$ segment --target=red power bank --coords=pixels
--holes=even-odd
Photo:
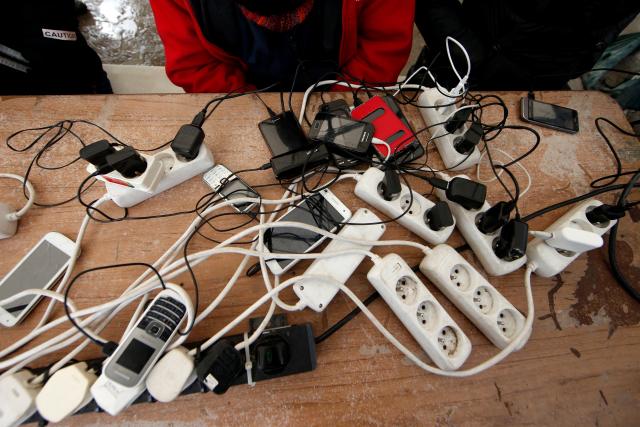
[[[386,102],[380,96],[375,96],[364,103],[352,110],[351,115],[354,119],[367,122],[372,124],[374,128],[374,137],[384,141],[388,144],[391,149],[391,156],[399,153],[414,141],[413,133],[400,119],[392,110]],[[381,157],[386,158],[388,153],[387,147],[380,144],[373,144],[375,149]]]

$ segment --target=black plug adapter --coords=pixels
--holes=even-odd
[[[439,231],[454,224],[453,216],[447,203],[443,201],[437,201],[435,205],[424,214],[424,221],[431,229],[435,231]]]
[[[484,204],[486,197],[486,193],[487,189],[485,185],[471,180],[459,177],[456,177],[449,181],[446,190],[446,195],[448,199],[459,204],[468,210],[480,209]]]
[[[601,224],[606,223],[611,220],[616,220],[621,218],[625,216],[626,209],[622,206],[612,205],[603,204],[587,212],[586,216],[590,223],[595,224]]]
[[[185,124],[178,131],[171,144],[171,149],[178,155],[189,161],[194,159],[198,156],[200,148],[205,136],[204,131],[198,126],[191,124]]]
[[[509,221],[511,213],[514,207],[513,202],[500,201],[479,216],[476,221],[476,225],[481,232],[485,234],[490,234],[495,232],[502,227]]]
[[[472,108],[464,108],[460,109],[453,114],[453,116],[448,119],[445,125],[445,130],[449,133],[453,133],[462,127],[466,122],[469,118],[472,112]]]
[[[220,340],[213,345],[206,353],[196,366],[196,372],[199,380],[210,390],[217,394],[224,394],[232,384],[234,380],[241,372],[243,367],[242,356],[240,351],[236,350],[234,346],[227,340]]]
[[[508,261],[513,261],[523,257],[526,253],[528,238],[528,224],[518,220],[510,220],[507,224],[503,226],[500,232],[500,236],[494,240],[493,247],[494,253],[501,259]]]
[[[95,166],[100,173],[108,173],[114,170],[107,162],[105,158],[109,155],[116,152],[115,148],[106,140],[100,140],[83,147],[79,152],[80,157]]]
[[[382,181],[378,184],[378,192],[385,200],[390,201],[396,199],[400,195],[401,191],[401,186],[399,174],[395,170],[391,169],[386,169],[384,173],[384,177]]]
[[[106,156],[106,161],[109,166],[119,172],[123,176],[127,178],[134,178],[145,172],[147,166],[145,160],[136,150],[128,146],[120,150]]]
[[[480,141],[484,133],[482,126],[479,122],[473,122],[469,129],[465,133],[462,137],[456,138],[456,142],[454,144],[454,148],[461,154],[467,155],[467,154],[471,153],[476,146]]]

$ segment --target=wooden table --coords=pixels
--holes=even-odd
[[[459,424],[634,425],[639,423],[640,383],[640,306],[619,288],[610,274],[604,248],[580,257],[562,274],[550,279],[533,278],[536,315],[532,337],[526,347],[489,371],[467,379],[450,379],[427,374],[415,367],[377,332],[363,315],[356,318],[317,348],[319,366],[313,372],[231,389],[224,395],[191,395],[167,404],[140,404],[114,418],[104,414],[88,414],[69,418],[65,425],[154,423],[182,425],[377,424],[410,425]],[[40,126],[68,118],[82,118],[99,123],[137,148],[151,148],[171,139],[180,125],[188,122],[210,95],[142,95],[138,96],[0,97],[0,140],[19,129]],[[534,181],[520,208],[523,214],[588,191],[590,180],[613,172],[613,158],[594,128],[594,117],[603,116],[630,128],[619,106],[608,95],[592,92],[537,93],[537,99],[579,109],[581,133],[572,136],[538,128],[543,138],[539,149],[523,161]],[[154,262],[193,219],[191,214],[163,219],[89,225],[77,271],[100,265],[137,261]],[[205,124],[206,141],[217,161],[235,170],[262,165],[269,158],[256,124],[267,116],[257,99],[246,97],[224,103]],[[76,202],[53,208],[34,208],[22,219],[17,236],[0,242],[0,272],[7,272],[47,231],[57,231],[73,238],[85,212]],[[209,337],[265,292],[261,279],[242,277],[217,311],[193,331],[192,341]],[[79,280],[71,295],[81,308],[115,298],[140,271],[119,269],[94,273]],[[40,202],[56,202],[74,194],[85,173],[80,162],[59,171],[34,170],[32,177]],[[191,208],[208,189],[200,179],[193,179],[130,210],[133,216]],[[620,263],[632,283],[640,281],[640,235],[637,224],[640,212],[636,207],[622,222],[618,244]],[[212,300],[229,278],[240,256],[214,257],[197,268],[203,305]],[[424,278],[429,287],[470,337],[474,349],[465,366],[472,366],[492,356],[497,349]],[[308,310],[288,317],[292,323],[310,321],[317,335],[354,307],[342,294],[321,315]],[[517,308],[526,309],[522,270],[490,280]],[[627,169],[640,167],[639,141],[606,128]],[[370,305],[375,316],[415,352],[419,349],[382,299]],[[532,141],[527,133],[507,130],[491,145],[516,155],[525,151]],[[14,154],[3,143],[0,148],[2,171],[23,174],[35,151]],[[0,332],[0,348],[7,345],[32,329],[46,305],[42,303],[21,326]],[[76,156],[80,144],[69,139],[42,158],[46,165],[61,164]],[[362,299],[373,291],[364,276],[372,264],[365,262],[347,284]],[[17,206],[24,202],[15,181],[0,180],[2,201]],[[345,181],[331,189],[353,209],[364,205],[353,196],[353,182]],[[112,322],[102,335],[117,341],[132,311],[127,311]],[[500,93],[510,108],[509,123],[518,123],[520,93]],[[396,250],[411,266],[420,262],[420,253],[405,248],[375,251],[380,254]],[[563,213],[563,209],[533,220],[531,229],[543,229]],[[392,224],[384,238],[418,239],[404,228]],[[243,175],[251,185],[273,181],[270,171]],[[89,142],[102,138],[100,132],[83,125],[75,130]],[[505,200],[505,194],[495,182],[489,184],[489,201]],[[407,109],[408,117],[417,130],[425,126],[416,109]],[[190,249],[194,252],[211,246],[203,238],[196,238]],[[280,197],[281,189],[262,190],[263,197]],[[61,353],[38,360],[39,367],[60,358]],[[95,184],[86,200],[97,198],[103,190]],[[98,356],[98,349],[91,347],[81,354],[83,358]],[[428,192],[428,185],[411,180],[415,190]],[[265,95],[264,99],[275,109],[278,95]],[[456,232],[448,243],[455,246],[464,242]],[[512,169],[524,185],[526,179],[518,168]],[[300,274],[308,263],[301,263],[292,274]],[[488,120],[497,117],[497,110],[485,113]],[[317,110],[318,98],[314,98],[309,112]],[[441,164],[438,155],[432,154],[433,166]],[[599,199],[613,202],[612,193]],[[185,287],[192,289],[190,280],[184,276]],[[472,252],[463,255],[475,264]],[[284,300],[294,302],[291,291]]]

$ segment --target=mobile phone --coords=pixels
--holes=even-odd
[[[260,198],[259,194],[239,177],[222,164],[218,164],[204,174],[203,178],[204,182],[210,186],[213,190],[222,196],[225,200],[230,201],[241,198]],[[259,203],[256,202],[239,202],[232,205],[238,212],[249,214],[253,212]]]
[[[319,111],[322,112],[331,114],[335,116],[339,116],[347,118],[351,118],[351,110],[345,99],[337,99],[321,105]],[[340,169],[346,169],[358,165],[362,160],[358,159],[347,153],[339,153],[340,150],[334,149],[331,153],[335,166]],[[369,152],[364,156],[357,156],[360,158],[365,157],[370,158]]]
[[[141,383],[159,358],[177,331],[178,327],[186,315],[186,305],[177,298],[177,294],[169,288],[160,292],[154,299],[141,316],[136,325],[120,342],[117,348],[103,368],[103,374],[111,380],[125,387],[134,387]]]
[[[309,138],[313,140],[326,143],[330,147],[334,146],[341,150],[363,155],[367,152],[370,146],[373,135],[373,126],[369,123],[355,120],[345,117],[329,113],[319,112],[316,116],[309,132]]]
[[[314,226],[332,232],[338,229],[338,224],[343,223],[351,217],[351,211],[329,190],[325,189],[308,197],[288,211],[285,215],[279,218],[277,222],[286,221],[297,222]],[[283,227],[270,229],[265,233],[264,240],[265,250],[273,254],[280,253],[291,253],[300,254],[309,252],[322,243],[326,237],[316,233],[298,228]],[[267,261],[267,265],[274,275],[281,275],[294,266],[298,260],[286,259],[272,259]]]
[[[391,150],[390,157],[395,156],[409,146],[415,138],[413,137],[413,133],[394,112],[383,98],[375,96],[354,109],[351,113],[353,118],[370,123],[374,126],[374,137],[386,141]],[[373,144],[374,148],[380,157],[385,158],[389,155],[387,147],[380,144]]]
[[[0,284],[0,301],[8,298],[24,290],[31,289],[48,289],[57,281],[68,265],[75,247],[75,242],[56,232],[50,232],[45,235],[9,273],[5,275]],[[0,326],[11,327],[21,322],[35,306],[42,297],[34,295],[21,298],[11,303],[0,306]]]
[[[297,151],[308,147],[310,144],[301,126],[292,111],[286,111],[259,123],[259,129],[273,157],[279,156],[293,151]]]
[[[521,101],[521,116],[523,120],[529,122],[542,126],[569,133],[577,133],[579,129],[578,111],[572,109],[551,104],[541,102],[524,96]]]

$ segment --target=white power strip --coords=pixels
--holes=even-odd
[[[438,245],[432,249],[432,252],[423,259],[420,265],[420,271],[445,294],[478,328],[493,344],[502,349],[518,336],[524,325],[525,321],[524,316],[502,295],[471,265],[451,247],[447,245]]]
[[[383,258],[381,263],[377,264],[369,271],[367,278],[407,329],[437,366],[445,370],[456,370],[465,362],[471,351],[472,345],[468,338],[401,257],[395,254],[389,254]]]
[[[443,95],[435,88],[431,88],[423,91],[418,100],[419,109],[427,126],[429,126],[429,131],[441,157],[447,169],[455,171],[467,169],[479,163],[480,159],[480,153],[476,145],[470,155],[458,152],[454,146],[458,138],[461,138],[468,129],[470,125],[466,124],[455,132],[451,133],[446,131],[444,122],[449,119],[456,109],[456,105],[446,105],[453,103],[454,100]],[[434,108],[423,108],[425,107],[436,107]]]
[[[325,275],[343,284],[348,280],[364,259],[365,254],[351,254],[332,258],[318,258],[309,266],[303,275]],[[379,224],[381,220],[368,209],[361,208],[353,216],[349,222],[357,224],[367,223],[379,223],[369,225],[345,225],[337,235],[345,238],[361,240],[378,241],[387,227],[383,224]],[[328,305],[340,289],[322,282],[314,283],[313,279],[307,279],[303,284],[295,284],[293,288],[295,293],[306,306],[318,312],[323,311]],[[347,251],[353,249],[371,250],[372,246],[365,246],[339,240],[332,240],[322,252],[326,253]]]
[[[370,168],[360,176],[354,190],[357,197],[379,210],[391,218],[396,218],[403,215],[395,221],[397,222],[429,243],[434,244],[444,243],[454,231],[455,223],[440,230],[433,230],[424,219],[426,214],[435,204],[415,191],[411,191],[406,185],[401,184],[401,193],[396,199],[389,201],[385,200],[379,192],[378,188],[384,177],[384,172],[375,168]],[[413,200],[410,206],[412,194]]]
[[[212,153],[203,142],[197,157],[191,161],[187,161],[178,157],[171,148],[166,149],[153,155],[139,154],[147,161],[147,168],[141,176],[132,179],[126,178],[116,171],[95,177],[104,182],[107,191],[114,203],[121,207],[131,207],[208,170],[215,164]],[[92,174],[96,169],[94,165],[89,165],[86,170]]]
[[[544,240],[536,238],[528,244],[527,251],[527,256],[531,262],[536,265],[535,273],[539,276],[544,277],[550,277],[560,273],[582,253],[580,252],[576,253],[557,249],[549,245]],[[573,228],[594,233],[599,236],[604,235],[612,227],[616,224],[617,220],[611,220],[603,224],[593,224],[586,218],[586,213],[595,208],[602,205],[600,201],[593,199],[589,199],[577,205],[560,218],[545,230],[546,232],[553,233],[565,228]]]
[[[476,222],[482,213],[487,211],[491,206],[486,200],[483,207],[477,210],[468,210],[459,204],[447,199],[445,191],[440,189],[435,189],[436,195],[442,200],[448,203],[452,213],[456,220],[456,224],[465,240],[469,245],[487,273],[493,276],[501,276],[512,272],[523,266],[527,260],[526,255],[520,258],[512,261],[507,261],[500,258],[496,255],[493,249],[493,243],[499,237],[500,229],[491,234],[484,234],[477,227]],[[451,178],[444,174],[439,174],[443,179],[450,180]],[[467,175],[459,175],[459,177],[468,179]]]

